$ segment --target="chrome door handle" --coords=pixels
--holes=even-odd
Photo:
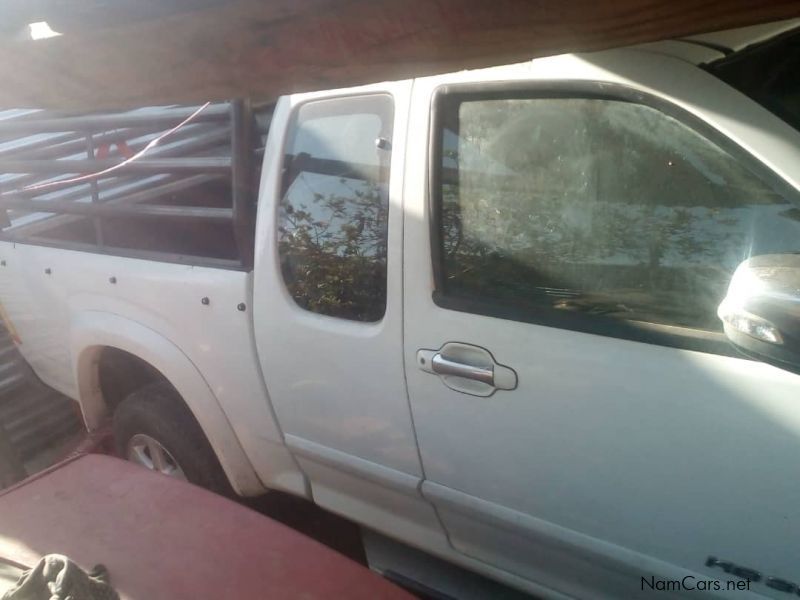
[[[476,396],[488,397],[498,390],[515,390],[518,382],[516,371],[497,362],[489,351],[479,346],[458,342],[447,342],[437,350],[421,349],[416,352],[417,365],[422,371],[437,375],[443,384],[456,391]]]
[[[494,387],[494,367],[484,368],[450,360],[442,356],[442,353],[436,353],[431,360],[432,369],[435,374],[456,376],[481,382]]]

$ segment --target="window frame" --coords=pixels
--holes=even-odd
[[[273,238],[275,257],[278,263],[278,273],[284,292],[298,309],[319,318],[330,319],[360,326],[376,326],[385,320],[389,302],[388,293],[389,285],[389,253],[390,221],[392,217],[391,195],[392,164],[394,160],[393,144],[396,131],[396,98],[389,90],[377,90],[365,92],[355,92],[307,98],[291,106],[280,145],[280,160],[276,196],[274,207],[274,223]],[[381,318],[374,320],[358,320],[317,312],[300,305],[290,289],[280,265],[281,261],[279,227],[281,226],[280,213],[283,200],[286,174],[286,158],[290,145],[294,143],[300,110],[307,105],[319,102],[354,99],[366,99],[381,96],[388,97],[391,107],[391,112],[388,116],[392,131],[389,152],[387,186],[387,209],[386,232],[387,250],[385,259],[384,300]],[[337,113],[341,114],[354,114],[352,113]]]
[[[643,105],[669,116],[718,146],[755,175],[777,194],[800,208],[800,192],[738,144],[698,117],[668,100],[623,84],[589,80],[542,80],[462,83],[441,85],[433,91],[430,107],[429,131],[427,203],[433,282],[432,302],[440,308],[479,315],[638,342],[752,360],[735,349],[722,333],[670,325],[567,312],[545,307],[517,306],[489,299],[469,298],[446,293],[444,283],[444,258],[441,211],[443,184],[442,168],[445,109],[464,101],[546,99],[583,99],[608,100]]]

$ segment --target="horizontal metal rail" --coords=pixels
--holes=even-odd
[[[182,108],[166,108],[160,111],[133,113],[91,115],[71,117],[38,119],[34,118],[0,120],[0,135],[11,134],[31,135],[37,133],[105,131],[130,127],[151,127],[155,129],[161,129],[180,123],[196,111],[197,107]],[[192,122],[217,121],[223,122],[229,120],[229,110],[227,104],[210,105],[194,118]]]
[[[179,178],[171,177],[164,177],[156,181],[139,181],[129,178],[122,179],[118,178],[99,182],[99,192],[104,195],[103,203],[114,206],[124,203],[132,204],[149,202],[168,195],[177,193],[215,181],[225,180],[224,176],[216,175],[193,175],[188,177]],[[64,201],[65,202],[86,201],[87,197],[85,190],[81,189],[75,190],[68,186],[59,196],[38,200],[44,202]],[[0,206],[4,200],[17,200],[29,203],[34,199],[33,194],[24,193],[10,193],[0,194]],[[122,183],[124,189],[116,188]],[[23,212],[31,212],[23,209]]]
[[[55,149],[62,144],[80,142],[86,138],[82,134],[72,133],[67,133],[55,134],[48,136],[44,139],[38,139],[35,137],[30,137],[19,139],[4,139],[0,140],[0,156],[10,155],[18,158],[47,158],[46,154],[51,153],[54,157],[61,154]]]
[[[150,202],[171,194],[178,193],[216,181],[224,181],[226,177],[217,175],[194,175],[178,179],[172,177],[162,178],[155,182],[149,181],[139,181],[129,178],[117,178],[98,182],[99,192],[104,195],[103,205],[116,206],[126,203],[135,204],[142,202]],[[71,202],[82,199],[85,204],[87,196],[85,190],[68,187],[57,196],[52,198],[47,202],[58,201]],[[26,206],[31,200],[31,196],[24,193],[8,193],[0,195],[0,204],[5,200],[25,201],[26,208],[16,210],[12,209],[12,214],[36,212],[42,212]],[[34,232],[54,226],[46,219],[25,225],[24,235],[30,235]],[[122,183],[125,189],[116,189]]]
[[[75,174],[92,173],[117,167],[113,175],[124,173],[147,173],[151,174],[168,173],[208,173],[221,174],[230,172],[232,162],[230,157],[196,157],[188,158],[141,159],[125,163],[118,159],[91,160],[87,159],[75,160],[0,160],[0,173]]]
[[[247,271],[249,267],[245,266],[237,259],[219,258],[173,252],[157,251],[110,246],[99,247],[95,244],[57,240],[39,236],[18,235],[12,232],[0,231],[0,240],[22,244],[26,244],[99,254],[189,265]]]
[[[188,137],[179,132],[167,143],[152,148],[142,160],[152,161],[157,159],[186,156],[194,152],[205,152],[215,149],[219,152],[224,148],[223,144],[229,140],[230,134],[227,127],[223,128],[211,126],[213,128],[195,131],[192,136]],[[8,189],[22,190],[27,186],[40,181],[41,173],[36,174],[28,172],[17,175],[12,175],[13,171],[7,171],[4,187]],[[68,152],[63,152],[59,155],[37,155],[21,157],[16,155],[11,161],[49,159],[54,156],[69,156]],[[93,142],[96,146],[106,142],[107,138],[98,135],[93,137]],[[71,187],[67,184],[61,186],[52,186],[47,192]],[[85,148],[86,138],[79,138],[77,142],[81,148]],[[115,176],[124,169],[118,169],[108,175]],[[127,171],[124,175],[141,172],[135,171]],[[96,168],[87,172],[96,172],[103,169]],[[109,159],[122,162],[123,158]],[[96,159],[89,159],[94,164],[98,163]],[[4,159],[0,154],[0,162]],[[52,150],[59,150],[58,146]],[[61,160],[71,160],[66,158]]]
[[[15,140],[7,140],[4,148],[0,143],[0,157],[7,157],[14,160],[66,158],[73,154],[78,155],[84,151],[87,134],[76,133],[54,134],[43,140],[37,140],[35,136],[16,140],[16,145],[10,145]],[[148,141],[147,136],[154,136],[158,133],[148,128],[125,128],[91,135],[92,140],[96,147],[104,145],[117,145],[121,142],[132,145],[131,150],[135,149],[133,140],[138,140],[142,146]],[[228,127],[224,124],[203,124],[187,126],[188,131],[179,130],[168,138],[167,144],[186,138],[195,139],[201,134],[208,135],[208,132],[218,132],[218,139],[229,140]],[[148,156],[152,156],[157,150],[161,150],[161,146],[157,146]]]
[[[103,201],[104,204],[117,206],[123,203],[134,204],[153,201],[158,198],[177,193],[215,181],[223,179],[218,175],[209,175],[203,174],[177,179],[171,179],[155,184],[143,185],[141,189],[136,190],[130,189],[124,192],[109,192]]]
[[[199,207],[194,206],[188,207],[169,205],[149,205],[141,204],[135,205],[41,200],[18,198],[0,198],[0,208],[22,210],[33,212],[51,213],[107,217],[134,217],[182,219],[197,219],[215,221],[231,221],[233,217],[233,208]]]

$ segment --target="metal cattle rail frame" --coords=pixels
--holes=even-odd
[[[234,260],[207,257],[206,264],[245,269],[252,268],[257,169],[254,157],[263,151],[263,143],[257,149],[253,142],[263,138],[252,106],[247,101],[239,100],[209,105],[197,113],[199,107],[149,107],[126,112],[73,116],[33,110],[0,111],[0,223],[3,227],[0,239],[12,241],[146,258],[197,263],[197,257],[116,247],[104,236],[104,222],[110,218],[158,219],[179,222],[213,222],[231,225],[239,256]],[[41,223],[57,215],[91,217],[94,229],[94,242],[53,241],[40,235]],[[229,206],[217,206],[165,203],[160,200],[176,193],[190,193],[207,183],[230,180],[231,189]],[[171,130],[175,129],[139,158],[132,155]],[[197,112],[189,122],[177,127]]]

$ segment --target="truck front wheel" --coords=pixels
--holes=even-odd
[[[172,477],[185,480],[224,495],[232,495],[232,490],[215,454],[198,423],[174,388],[168,382],[160,381],[141,388],[133,392],[120,403],[113,416],[113,429],[116,451],[119,456],[137,464]]]

